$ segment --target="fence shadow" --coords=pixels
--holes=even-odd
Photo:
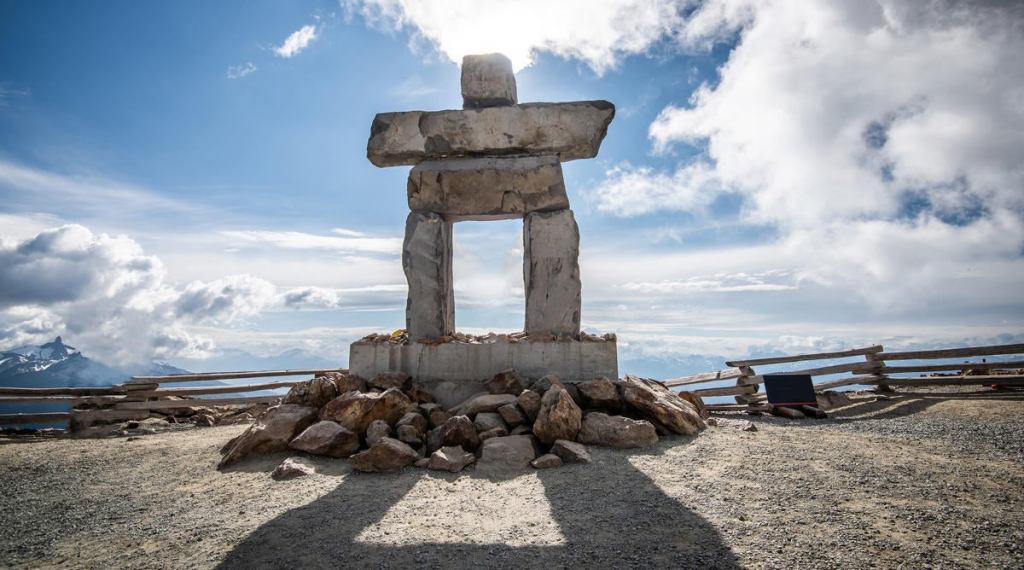
[[[573,465],[537,472],[553,518],[565,539],[558,545],[511,546],[504,544],[452,544],[422,543],[396,546],[357,540],[366,528],[381,520],[424,477],[434,477],[432,472],[409,468],[396,475],[365,475],[351,472],[333,491],[308,504],[285,512],[252,532],[227,555],[219,568],[435,567],[442,568],[475,568],[484,567],[551,568],[590,565],[601,567],[650,566],[681,568],[741,568],[715,527],[664,493],[653,480],[630,463],[631,453],[600,450],[591,465]],[[446,525],[461,525],[459,511],[433,514]],[[481,478],[470,471],[460,477]],[[448,480],[459,476],[441,475]]]

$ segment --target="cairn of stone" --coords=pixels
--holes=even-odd
[[[464,109],[431,112],[417,111],[378,114],[373,121],[367,149],[368,160],[379,167],[413,165],[406,186],[410,211],[406,223],[402,260],[408,284],[406,324],[409,346],[426,341],[427,346],[400,349],[353,347],[350,364],[359,374],[371,376],[386,369],[400,369],[417,376],[459,376],[455,361],[476,360],[482,367],[471,372],[482,378],[509,367],[550,371],[553,360],[601,361],[599,369],[559,369],[565,377],[617,376],[614,338],[601,339],[610,345],[599,349],[582,347],[562,352],[524,347],[482,354],[482,350],[444,348],[436,341],[455,335],[452,253],[453,223],[465,220],[523,219],[525,332],[529,338],[566,342],[580,341],[581,289],[579,262],[579,232],[565,188],[560,162],[596,156],[614,114],[614,106],[606,101],[519,104],[511,61],[501,54],[469,55],[463,59],[461,83]],[[584,354],[598,350],[603,355]]]

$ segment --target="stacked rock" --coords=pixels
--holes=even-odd
[[[415,165],[409,175],[407,191],[410,213],[407,219],[402,260],[409,287],[405,325],[411,342],[454,335],[454,296],[452,270],[452,223],[464,220],[524,219],[524,288],[526,296],[525,332],[576,338],[580,333],[581,287],[579,269],[579,230],[568,202],[560,162],[596,156],[614,114],[614,106],[606,101],[519,104],[511,61],[502,54],[469,55],[463,59],[461,80],[464,109],[429,112],[417,111],[379,114],[374,118],[367,150],[368,159],[376,166]]]

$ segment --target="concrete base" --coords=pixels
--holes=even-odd
[[[350,346],[349,371],[365,378],[371,378],[381,372],[392,370],[406,372],[432,392],[444,406],[453,406],[472,394],[486,390],[485,383],[502,370],[515,369],[523,376],[535,379],[552,373],[567,381],[587,380],[602,376],[612,379],[618,378],[617,355],[617,344],[614,340],[591,341],[547,341],[531,342],[523,340],[518,342],[501,341],[487,344],[476,344],[452,342],[435,345],[417,343],[394,345],[388,343],[356,342]]]

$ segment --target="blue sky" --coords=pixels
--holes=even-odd
[[[203,370],[234,349],[265,357],[296,348],[344,363],[348,343],[368,332],[402,327],[405,288],[397,251],[405,216],[405,168],[376,169],[364,158],[369,126],[376,112],[460,107],[458,61],[464,53],[502,50],[516,60],[520,101],[611,100],[618,111],[597,159],[565,163],[565,177],[582,235],[585,330],[620,333],[623,360],[639,372],[666,373],[694,355],[735,356],[881,342],[902,345],[1021,339],[1024,232],[1024,71],[1019,67],[1020,18],[996,8],[966,12],[955,3],[809,1],[798,13],[769,2],[742,0],[636,2],[490,3],[354,0],[341,2],[95,3],[0,3],[0,348],[61,335],[87,353],[112,361],[155,357]],[[517,330],[522,320],[520,223],[461,223],[456,226],[457,325],[468,331]]]

